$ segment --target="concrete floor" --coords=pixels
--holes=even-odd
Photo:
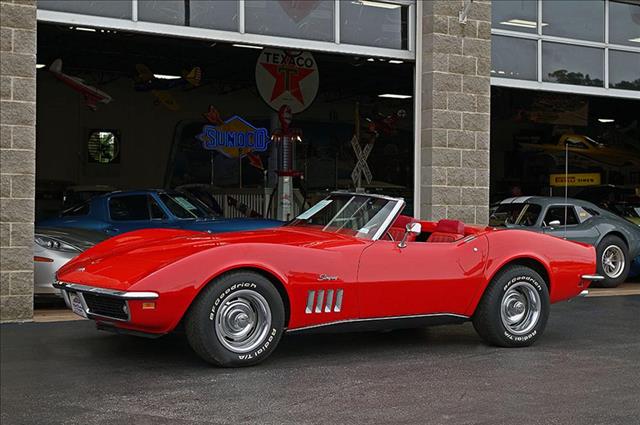
[[[470,324],[384,333],[290,336],[285,338],[273,356],[263,365],[242,369],[216,369],[201,362],[179,335],[152,340],[96,332],[90,321],[1,325],[1,424],[21,423],[144,424],[230,424],[249,423],[272,424],[503,424],[639,424],[640,418],[640,296],[584,298],[553,306],[547,330],[535,346],[524,349],[502,349],[483,345]]]

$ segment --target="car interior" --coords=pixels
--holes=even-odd
[[[400,215],[387,232],[387,239],[398,241],[402,240],[405,234],[407,224],[417,222],[421,224],[421,234],[409,234],[407,238],[406,242],[451,243],[462,239],[465,237],[476,233],[480,229],[465,225],[462,221],[443,219],[437,222],[423,221],[408,216]]]

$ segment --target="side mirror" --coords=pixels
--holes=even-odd
[[[404,248],[407,246],[406,242],[410,234],[411,235],[419,235],[421,232],[421,224],[417,222],[412,222],[414,223],[408,223],[406,226],[406,230],[404,235],[402,239],[398,245],[399,248]]]

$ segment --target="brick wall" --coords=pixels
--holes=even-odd
[[[421,217],[429,219],[456,218],[471,223],[488,223],[489,183],[490,69],[491,51],[490,37],[491,17],[491,2],[477,0],[472,3],[466,24],[459,24],[458,12],[463,8],[463,0],[432,0],[423,3],[422,74],[421,186]]]
[[[36,82],[35,78],[36,50],[36,11],[35,0],[0,0],[0,80],[1,85],[0,108],[0,176],[1,180],[0,197],[0,321],[30,320],[33,315],[33,236],[35,181],[35,119],[36,111],[35,100]]]

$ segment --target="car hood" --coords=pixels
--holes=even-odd
[[[179,260],[206,250],[233,244],[272,244],[302,246],[317,246],[323,243],[332,243],[336,241],[354,241],[352,237],[306,228],[285,226],[280,228],[219,234],[167,229],[147,229],[126,233],[107,240],[86,251],[64,266],[56,273],[59,281],[120,290],[125,290],[143,278]]]
[[[231,219],[218,218],[214,219],[181,220],[180,228],[187,230],[201,231],[205,231],[213,233],[234,232],[241,231],[280,227],[286,223],[282,221],[265,219],[249,218],[239,218]]]

